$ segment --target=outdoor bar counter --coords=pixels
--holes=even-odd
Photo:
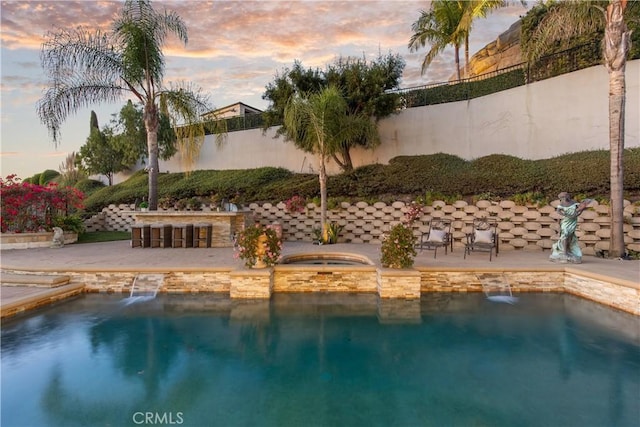
[[[244,230],[246,221],[252,213],[248,210],[241,210],[239,211],[162,211],[135,212],[135,220],[137,225],[155,225],[162,224],[166,225],[187,224],[197,225],[198,224],[212,224],[211,247],[233,247],[233,237],[237,231]]]

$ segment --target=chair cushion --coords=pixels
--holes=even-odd
[[[444,239],[447,233],[443,230],[439,230],[435,229],[430,231],[428,239],[429,242],[436,242],[440,243],[444,242]]]
[[[475,230],[474,235],[474,242],[477,243],[492,244],[493,242],[493,231],[491,230]]]

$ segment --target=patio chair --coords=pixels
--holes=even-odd
[[[444,246],[445,254],[447,254],[449,247],[453,252],[453,241],[451,233],[451,221],[446,219],[434,218],[429,222],[429,230],[422,234],[419,245],[421,252],[423,249],[434,250],[434,259],[437,255],[437,249]]]
[[[472,231],[466,234],[466,238],[464,258],[473,251],[488,251],[490,255],[490,262],[492,259],[492,255],[495,251],[495,256],[497,257],[499,250],[499,235],[497,229],[497,222],[494,220],[485,218],[474,219],[472,226]]]

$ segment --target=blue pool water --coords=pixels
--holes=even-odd
[[[269,302],[243,302],[206,295],[162,295],[153,300],[125,305],[122,296],[87,295],[2,322],[1,336],[1,426],[123,426],[132,425],[243,426],[637,426],[640,419],[640,319],[574,297],[551,294],[524,294],[515,305],[488,302],[482,295],[428,294],[416,302],[380,301],[373,295],[277,295]]]

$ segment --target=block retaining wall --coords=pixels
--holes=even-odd
[[[414,234],[418,236],[427,231],[430,218],[451,218],[454,246],[462,247],[467,233],[474,218],[485,217],[495,218],[498,222],[500,242],[500,250],[526,250],[537,251],[550,249],[558,234],[560,214],[555,211],[555,204],[539,207],[531,205],[521,206],[511,201],[494,202],[483,200],[471,204],[461,200],[449,205],[439,200],[424,208],[424,214],[414,223]],[[328,221],[342,225],[339,242],[380,244],[384,234],[395,224],[402,221],[407,210],[407,203],[397,201],[390,204],[379,202],[369,204],[365,202],[350,203],[342,202],[339,208],[328,211]],[[251,203],[248,208],[256,220],[265,225],[277,222],[282,224],[284,241],[313,241],[314,229],[320,225],[320,208],[314,204],[308,204],[304,213],[287,213],[284,203],[273,204],[269,203],[259,204]],[[609,206],[595,203],[579,217],[577,234],[585,255],[594,255],[597,251],[609,249],[610,221]],[[129,231],[134,221],[134,205],[111,205],[98,214],[85,222],[87,231]],[[640,251],[640,207],[625,201],[624,217],[625,246],[631,250]]]

